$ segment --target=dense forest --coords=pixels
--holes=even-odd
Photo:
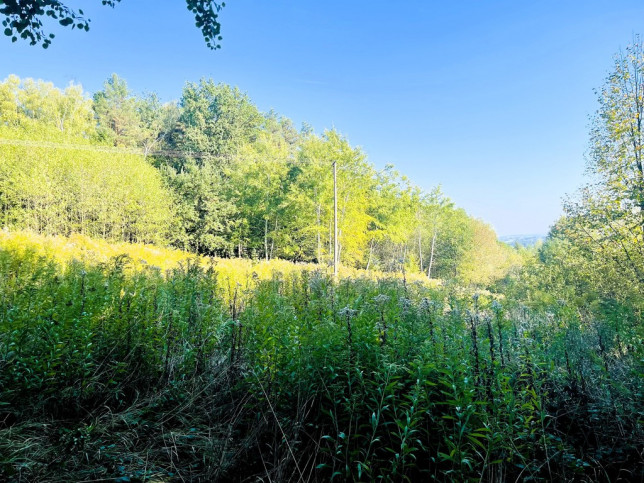
[[[0,478],[10,481],[637,481],[644,479],[644,173],[642,119],[644,115],[644,50],[637,42],[616,56],[613,69],[598,92],[598,109],[592,121],[588,157],[589,183],[564,201],[564,212],[545,240],[530,248],[500,244],[492,228],[456,207],[438,188],[425,193],[391,167],[378,170],[336,130],[317,134],[305,126],[299,130],[275,112],[262,113],[241,90],[208,80],[186,84],[179,102],[164,104],[154,95],[135,96],[114,74],[91,99],[77,84],[61,90],[49,83],[11,76],[0,84],[0,401]],[[340,261],[345,270],[335,279],[328,269],[333,253],[333,162],[337,162]]]
[[[45,234],[79,233],[110,240],[170,245],[199,254],[269,260],[274,258],[329,263],[333,246],[333,161],[338,165],[339,256],[342,264],[360,268],[399,271],[402,262],[409,271],[424,272],[431,278],[457,278],[468,283],[484,283],[500,275],[514,260],[511,250],[498,242],[492,228],[455,207],[438,188],[426,194],[390,166],[378,172],[362,152],[334,130],[318,136],[305,126],[298,132],[290,121],[272,112],[263,113],[238,89],[206,80],[185,85],[179,104],[161,104],[155,95],[136,97],[129,91],[126,82],[114,74],[90,100],[78,85],[61,90],[46,82],[10,77],[0,85],[0,153],[5,161],[0,168],[0,206],[3,226],[12,229],[26,229]]]

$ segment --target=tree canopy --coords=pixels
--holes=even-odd
[[[587,164],[588,183],[564,201],[564,215],[553,227],[546,242],[532,254],[532,258],[520,276],[522,286],[532,304],[556,304],[575,307],[595,320],[605,319],[622,326],[641,324],[641,312],[644,308],[641,294],[644,287],[644,171],[642,157],[643,142],[642,121],[644,114],[644,47],[637,40],[615,56],[612,70],[597,93],[598,107],[591,124]]]
[[[591,181],[565,203],[565,217],[558,222],[552,236],[564,239],[571,244],[577,254],[585,259],[586,273],[592,276],[592,285],[603,294],[618,297],[638,291],[644,283],[644,171],[642,157],[642,119],[644,115],[644,50],[640,42],[636,41],[615,57],[614,67],[598,94],[599,107],[593,119],[588,160],[588,171],[591,176]]]
[[[43,21],[48,17],[56,21],[62,26],[86,31],[90,30],[90,19],[86,17],[82,9],[73,9],[60,0],[0,0],[0,16],[4,17],[2,23],[5,35],[15,42],[20,38],[29,41],[30,45],[40,45],[44,48],[48,48],[56,34],[46,31]],[[194,14],[196,26],[201,30],[207,46],[212,49],[219,49],[221,39],[221,25],[217,16],[226,3],[212,0],[186,0],[187,9]],[[122,0],[100,0],[103,5],[113,7]]]

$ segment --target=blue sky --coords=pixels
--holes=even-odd
[[[583,184],[584,156],[587,146],[589,119],[597,106],[593,89],[600,87],[611,67],[613,55],[644,30],[644,3],[638,1],[436,1],[326,0],[229,0],[221,15],[223,39],[221,51],[208,51],[183,0],[124,0],[114,10],[100,5],[100,0],[69,1],[69,5],[80,5],[92,21],[88,34],[51,25],[56,37],[48,50],[0,38],[0,79],[12,74],[48,80],[62,88],[71,81],[82,84],[88,92],[96,91],[113,71],[126,79],[134,92],[156,92],[165,100],[178,99],[184,83],[205,77],[238,86],[263,110],[274,109],[299,125],[306,121],[318,132],[335,127],[355,145],[360,145],[377,168],[390,163],[425,190],[440,184],[446,194],[471,214],[490,223],[500,235],[545,232],[561,213],[561,198]]]

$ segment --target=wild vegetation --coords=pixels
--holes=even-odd
[[[262,114],[240,90],[208,81],[186,85],[179,104],[161,104],[155,96],[133,97],[123,80],[113,75],[90,102],[74,84],[63,91],[44,81],[21,80],[13,76],[0,84],[0,188],[0,224],[11,230],[28,230],[51,235],[79,233],[112,241],[140,242],[167,245],[205,255],[329,263],[332,255],[333,182],[331,164],[338,162],[339,257],[344,266],[397,272],[402,259],[408,272],[425,272],[430,278],[458,278],[464,282],[484,283],[500,275],[516,258],[507,246],[498,242],[491,227],[459,210],[437,189],[425,194],[389,167],[379,172],[367,162],[362,152],[333,130],[318,137],[306,127],[297,132],[289,120],[272,113]]]
[[[644,331],[642,327],[644,247],[644,176],[641,157],[644,57],[642,46],[634,45],[616,58],[615,68],[599,96],[599,109],[593,125],[589,165],[596,178],[565,204],[566,213],[539,247],[513,249],[499,243],[491,228],[454,207],[438,190],[425,194],[390,169],[378,172],[337,132],[294,131],[288,120],[258,111],[240,91],[208,81],[186,85],[179,105],[161,105],[154,97],[134,98],[116,76],[89,102],[74,85],[63,92],[46,83],[10,78],[0,85],[0,203],[5,230],[0,233],[0,478],[9,481],[516,481],[638,481],[644,478]],[[328,174],[331,160],[339,163],[340,256],[344,270],[336,280],[330,273],[332,184]]]
[[[204,481],[269,477],[276,481],[343,479],[355,480],[436,478],[440,480],[487,479],[634,479],[641,469],[642,428],[641,331],[637,319],[615,315],[588,319],[564,301],[529,308],[494,292],[438,287],[397,279],[346,278],[338,283],[322,271],[307,267],[262,279],[252,274],[234,285],[218,274],[216,266],[188,259],[165,271],[122,254],[102,262],[60,261],[7,236],[0,252],[2,307],[2,399],[3,427],[0,431],[3,479],[32,481],[137,478],[187,479]]]

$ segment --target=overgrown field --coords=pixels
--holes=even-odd
[[[272,278],[276,271],[284,276],[303,271],[320,271],[326,275],[332,274],[332,267],[325,264],[305,263],[294,263],[278,259],[268,261],[243,258],[218,258],[203,256],[181,250],[140,243],[112,243],[78,234],[68,236],[46,236],[27,231],[8,231],[0,230],[0,250],[7,250],[22,257],[27,251],[32,255],[43,257],[56,261],[63,268],[73,262],[96,266],[107,263],[114,258],[124,256],[128,259],[127,270],[138,271],[145,267],[152,268],[164,273],[190,261],[212,269],[217,274],[219,294],[225,298],[233,292],[238,285],[248,288],[258,281]],[[399,264],[399,271],[386,273],[376,270],[365,270],[342,266],[338,267],[340,278],[365,278],[376,280],[385,276],[403,278],[409,281],[433,285],[439,284],[440,280],[430,280],[424,275],[416,272],[404,273],[404,267]]]
[[[498,293],[432,286],[408,278],[372,279],[349,273],[337,283],[313,264],[244,274],[234,279],[206,260],[178,258],[167,266],[135,256],[90,257],[70,256],[63,260],[54,240],[45,251],[42,238],[4,234],[0,250],[0,479],[10,481],[323,481],[425,481],[512,481],[516,480],[639,481],[643,476],[644,350],[639,316],[588,318],[564,302],[531,309]]]

